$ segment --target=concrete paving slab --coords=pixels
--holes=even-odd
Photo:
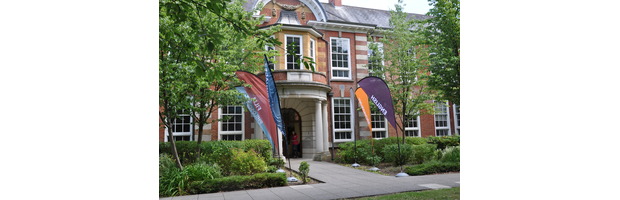
[[[224,200],[224,196],[223,193],[208,193],[206,194],[202,194],[198,195],[198,200]]]
[[[198,200],[198,196],[200,195],[188,195],[186,196],[181,196],[173,197],[172,200]]]

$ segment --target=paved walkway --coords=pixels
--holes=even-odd
[[[460,173],[434,175],[401,177],[397,178],[392,176],[386,176],[342,166],[326,162],[318,162],[307,159],[291,159],[291,167],[297,171],[300,161],[307,161],[310,165],[310,176],[326,183],[258,189],[204,194],[162,198],[160,200],[240,200],[265,200],[290,199],[294,200],[315,199],[335,199],[361,197],[420,190],[448,188],[460,186]]]

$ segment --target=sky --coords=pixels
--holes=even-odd
[[[398,0],[342,0],[343,5],[346,5],[359,7],[372,8],[384,10],[394,9],[394,5],[397,4]],[[403,0],[404,5],[404,11],[409,13],[424,14],[431,8],[428,4],[428,0]],[[319,0],[321,2],[326,3],[330,0]]]

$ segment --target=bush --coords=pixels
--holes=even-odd
[[[424,175],[437,173],[452,172],[459,172],[460,170],[460,164],[457,162],[442,162],[434,160],[425,163],[409,167],[406,167],[405,172],[408,174],[413,176],[418,175]]]
[[[428,137],[428,143],[436,144],[438,149],[445,149],[446,147],[453,146],[459,146],[460,144],[460,136],[456,135],[457,136],[452,136],[432,137]]]
[[[369,164],[372,166],[376,166],[381,162],[382,158],[378,156],[374,155],[376,156],[370,156],[365,159],[369,162]]]
[[[399,166],[408,163],[412,160],[413,150],[413,145],[409,144],[401,144],[400,146],[401,156],[399,159],[399,151],[398,144],[392,144],[384,147],[382,151],[383,156],[385,162],[390,162],[394,164],[395,166]]]
[[[411,159],[411,163],[416,164],[424,163],[424,162],[432,160],[436,158],[436,145],[432,144],[423,144],[419,145],[414,145],[412,146],[413,150],[412,158]]]
[[[448,147],[441,152],[441,156],[439,160],[443,162],[460,162],[460,147],[458,146],[454,146],[456,147]]]
[[[337,154],[337,162],[344,163],[351,163],[355,162],[362,163],[368,163],[365,158],[372,155],[372,147],[369,140],[358,140],[357,143],[357,149],[355,147],[355,142],[350,142],[342,143],[338,145],[339,149],[336,154]],[[356,159],[357,156],[357,161]],[[356,153],[357,150],[357,154]]]
[[[229,158],[231,155],[230,149],[237,148],[242,149],[247,152],[249,151],[253,151],[259,154],[264,161],[267,162],[271,159],[272,148],[270,142],[266,140],[246,140],[242,141],[216,141],[202,142],[200,145],[202,155],[198,156],[195,153],[198,146],[196,141],[177,141],[176,144],[178,153],[182,163],[187,164],[197,162],[196,158],[199,157],[199,161],[209,163],[217,163],[222,166],[218,161]],[[170,144],[169,142],[162,142],[159,146],[159,153],[166,153],[172,155]]]
[[[199,182],[216,178],[222,178],[220,169],[216,166],[199,163],[189,165],[184,167],[183,171],[179,170],[170,156],[161,153],[160,160],[159,192],[160,196],[172,196],[188,194],[188,187],[193,183],[198,181]]]
[[[303,184],[307,183],[309,171],[309,164],[305,161],[303,161],[300,163],[299,170],[301,176],[302,182]]]
[[[207,179],[221,178],[222,177],[221,170],[218,166],[214,165],[211,165],[203,163],[195,163],[184,167],[183,171],[185,175],[187,175],[189,179],[189,181],[201,181]]]
[[[272,187],[285,186],[287,185],[286,176],[284,173],[260,173],[249,176],[232,176],[208,180],[202,181],[192,182],[189,186],[189,192],[192,194],[208,193],[224,191],[228,191],[248,189],[255,189],[259,188]]]
[[[230,161],[229,165],[222,166],[226,174],[235,175],[248,175],[257,173],[266,172],[267,166],[265,162],[258,154],[253,151],[244,152],[243,150],[239,149],[232,149],[232,155],[228,160]]]

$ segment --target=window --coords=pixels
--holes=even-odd
[[[302,38],[301,36],[291,35],[287,35],[286,38],[286,61],[287,69],[301,69],[302,47]]]
[[[192,119],[189,114],[184,111],[177,111],[178,117],[173,121],[172,126],[172,131],[173,137],[175,141],[191,141],[192,131],[191,124],[192,126]],[[168,139],[168,132],[166,129],[166,142]]]
[[[331,38],[331,56],[332,78],[337,79],[350,79],[350,60],[349,56],[350,50],[349,51],[350,45],[350,40],[347,38]]]
[[[314,62],[315,60],[315,41],[316,40],[312,39],[310,41],[310,49],[309,47],[310,52],[310,56],[313,60]]]
[[[348,141],[352,140],[351,117],[351,108],[350,99],[346,98],[333,98],[333,117],[334,141],[338,142],[341,141]]]
[[[460,135],[460,106],[455,104],[453,105],[454,109],[455,117],[456,121],[455,119],[455,124],[456,134]]]
[[[219,130],[220,140],[243,140],[243,123],[244,125],[243,116],[243,106],[224,106],[220,108],[219,118],[223,120],[219,122]]]
[[[383,44],[381,43],[373,42],[369,42],[368,45],[369,46],[368,53],[368,64],[369,76],[374,76],[378,75],[376,73],[372,73],[374,69],[375,70],[380,70],[384,63],[383,60]],[[378,50],[378,52],[372,51],[374,50],[370,48],[372,44],[372,46],[376,45]]]
[[[371,110],[372,136],[374,139],[378,139],[387,138],[387,128],[386,121],[384,115],[380,112],[379,112],[378,108],[374,107]]]
[[[269,64],[269,68],[272,70],[276,69],[275,68],[275,64],[274,62],[276,61],[275,56],[271,57],[270,56]],[[271,51],[276,49],[272,46],[266,45],[264,50]]]
[[[449,116],[448,113],[447,103],[443,101],[437,101],[435,107],[435,116],[434,114],[435,120],[435,124],[436,136],[449,136],[450,134]]]
[[[420,127],[419,122],[420,122],[419,117],[419,116],[414,117],[411,115],[406,115],[405,120],[405,131],[404,136],[409,137],[421,137],[419,127]]]

